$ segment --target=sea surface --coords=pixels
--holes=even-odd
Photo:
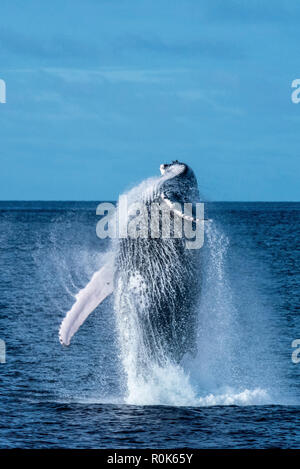
[[[75,300],[75,296],[103,264],[111,248],[108,240],[100,240],[96,235],[96,208],[99,202],[0,202],[0,338],[6,343],[6,363],[0,363],[0,448],[300,448],[300,363],[292,362],[292,342],[300,337],[299,235],[300,229],[300,203],[205,203],[205,240],[201,255],[202,292],[198,308],[197,352],[192,356],[185,357],[182,363],[159,368],[154,364],[147,380],[128,380],[118,343],[114,306],[111,298],[106,299],[90,316],[74,337],[69,347],[61,347],[58,337],[59,325]]]

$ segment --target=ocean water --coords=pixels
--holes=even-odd
[[[300,446],[300,365],[292,362],[292,341],[300,338],[299,236],[300,220],[300,203],[205,203],[205,240],[201,255],[202,291],[198,309],[197,354],[183,358],[181,365],[152,366],[148,380],[129,379],[119,345],[116,316],[111,298],[106,299],[91,315],[74,337],[69,347],[61,347],[58,337],[59,324],[75,300],[75,296],[103,264],[110,249],[109,242],[96,237],[96,202],[0,202],[0,338],[6,342],[6,363],[0,363],[0,448],[166,448],[186,447],[195,448],[296,448]]]

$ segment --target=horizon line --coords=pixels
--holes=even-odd
[[[0,203],[11,202],[45,202],[49,203],[51,202],[55,203],[60,202],[70,203],[75,202],[91,203],[108,202],[116,202],[117,200],[100,199],[96,200],[78,199],[0,199]],[[300,203],[300,200],[201,200],[202,203]]]

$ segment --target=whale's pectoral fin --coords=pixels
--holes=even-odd
[[[181,218],[190,222],[195,222],[207,221],[211,221],[211,219],[200,219],[193,216],[186,215],[179,210],[177,208],[174,202],[167,198],[164,193],[161,193],[161,199],[162,201],[173,213]]]
[[[90,281],[84,289],[80,290],[76,297],[76,301],[66,315],[60,326],[59,333],[59,338],[62,345],[69,345],[71,339],[92,311],[108,296],[113,292],[114,270],[113,265],[107,264],[95,273]]]
[[[186,215],[179,210],[178,209],[176,206],[176,204],[166,197],[164,193],[161,193],[161,199],[172,212],[176,215],[185,220],[192,222],[197,222],[202,221],[197,218],[192,216],[190,216]]]

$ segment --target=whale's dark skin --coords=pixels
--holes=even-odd
[[[196,321],[196,305],[200,290],[199,257],[199,249],[186,249],[184,238],[176,239],[151,239],[147,239],[138,239],[127,238],[119,240],[115,261],[115,289],[118,293],[115,298],[115,308],[125,314],[129,311],[136,317],[132,326],[139,328],[142,342],[137,365],[143,368],[149,358],[154,359],[159,365],[168,361],[179,363],[185,354],[194,351],[195,347]],[[155,202],[160,203],[162,194],[172,202],[182,203],[187,202],[194,203],[199,201],[199,195],[196,177],[191,169],[186,165],[177,161],[167,165],[162,165],[160,170],[164,173],[175,165],[183,165],[184,170],[177,175],[163,182],[147,203]]]

